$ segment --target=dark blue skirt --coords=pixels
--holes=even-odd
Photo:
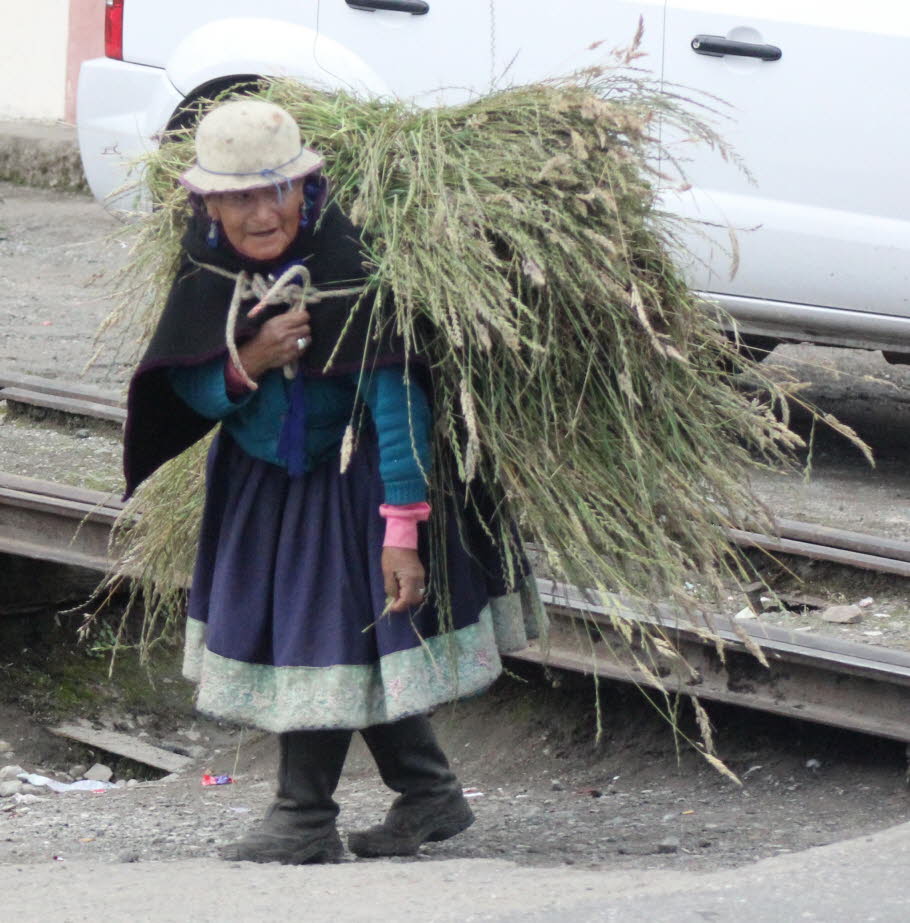
[[[428,598],[421,606],[404,613],[387,613],[380,559],[385,525],[377,510],[384,500],[375,435],[367,427],[343,475],[337,456],[301,477],[289,477],[285,469],[249,456],[223,431],[216,440],[209,455],[206,502],[190,598],[184,673],[198,684],[197,706],[206,714],[275,731],[314,728],[360,728],[422,712],[486,688],[501,671],[500,653],[521,649],[536,635],[543,613],[531,578],[504,595],[495,562],[480,560],[474,550],[466,548],[455,517],[448,515],[445,574],[428,573]],[[446,593],[450,603],[444,626],[437,608],[439,593]],[[428,564],[425,536],[421,536],[421,559]]]

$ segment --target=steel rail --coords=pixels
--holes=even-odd
[[[123,408],[125,404],[123,397],[116,392],[85,383],[75,383],[22,374],[0,373],[0,390],[11,388],[36,393],[55,395],[75,400],[83,400],[94,403]],[[0,399],[4,399],[1,392]]]
[[[122,507],[120,501],[111,495],[4,473],[0,473],[0,552],[79,566],[105,572],[111,567],[108,549],[111,528]]]
[[[547,645],[534,643],[511,658],[711,700],[910,742],[910,652],[842,641],[834,637],[808,636],[755,621],[741,624],[724,617],[710,617],[702,613],[684,614],[670,606],[609,594],[600,598],[574,587],[539,579],[538,587],[552,621]],[[669,646],[662,652],[643,639],[642,632],[667,639]],[[765,668],[748,648],[759,647],[769,664]],[[632,632],[631,642],[624,638],[619,625]],[[715,637],[723,643],[723,658],[716,649]]]
[[[867,553],[859,549],[867,547],[880,547],[884,539],[849,532],[855,537],[852,549],[795,540],[787,537],[770,535],[735,529],[727,529],[727,535],[733,543],[746,548],[754,547],[769,552],[792,555],[841,564],[856,568],[891,574],[902,577],[910,577],[910,560]],[[798,523],[803,534],[811,533],[811,524]],[[897,549],[903,555],[910,553],[910,547]],[[890,542],[891,545],[905,545],[905,543]]]
[[[6,400],[10,405],[36,407],[61,413],[100,420],[120,425],[124,423],[126,416],[124,401],[116,393],[100,389],[90,385],[68,383],[31,376],[0,374],[0,400]]]

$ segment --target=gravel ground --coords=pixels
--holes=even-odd
[[[788,721],[721,709],[714,712],[723,756],[744,781],[741,789],[725,779],[693,752],[683,749],[678,762],[669,728],[635,692],[604,689],[602,743],[594,746],[591,685],[568,676],[559,690],[536,681],[529,687],[507,678],[483,698],[437,714],[435,723],[478,815],[475,825],[456,839],[425,847],[419,861],[456,858],[503,858],[524,864],[710,870],[826,844],[910,819],[902,746]],[[0,798],[0,865],[58,861],[138,862],[214,856],[219,845],[241,836],[261,815],[273,794],[275,739],[191,719],[158,732],[149,716],[108,711],[95,725],[151,729],[143,739],[203,754],[189,770],[159,780],[140,782],[102,794],[72,793],[42,796],[28,804]],[[66,749],[55,738],[42,752],[40,725],[7,706],[0,727],[12,749],[0,761],[37,772],[112,757],[76,746]],[[393,796],[383,788],[358,738],[337,796],[342,833],[378,822]],[[203,788],[203,772],[230,773],[234,784]]]
[[[5,402],[0,404],[0,471],[18,475],[120,494],[123,488],[121,470],[122,445],[119,433],[112,427],[96,425],[87,421],[67,425],[56,420],[37,420],[30,410],[27,414],[8,410]]]
[[[436,718],[464,785],[474,787],[478,823],[459,838],[425,848],[426,860],[462,857],[507,858],[526,864],[709,869],[729,866],[862,834],[909,818],[903,746],[824,728],[722,708],[712,708],[722,755],[743,781],[742,789],[727,781],[684,745],[679,756],[668,728],[637,693],[603,684],[603,741],[594,748],[590,686],[567,677],[560,688],[505,679],[494,693]],[[78,716],[174,746],[203,748],[192,768],[169,780],[146,781],[106,793],[44,796],[30,804],[0,797],[0,865],[62,861],[128,862],[214,855],[217,845],[241,834],[263,810],[271,794],[275,741],[246,737],[239,750],[232,731],[192,718],[188,692],[172,675],[159,674],[157,687],[180,690],[184,709],[157,708],[151,692],[147,705],[126,705],[121,681],[91,680],[92,702],[49,710],[27,693],[37,676],[53,689],[59,686],[53,659],[43,658],[27,677],[22,664],[40,647],[34,640],[24,647],[0,643],[0,738],[10,746],[0,752],[0,766],[15,763],[30,771],[63,772],[78,762],[110,756],[65,746],[42,730],[50,721]],[[96,273],[123,260],[123,246],[105,239],[117,226],[91,199],[0,184],[0,327],[0,364],[6,370],[122,388],[129,370],[115,331],[102,341],[99,361],[82,372],[95,347],[91,335],[109,307]],[[908,539],[907,485],[902,454],[909,424],[904,412],[910,373],[884,365],[879,355],[785,346],[772,360],[811,381],[811,397],[838,413],[875,443],[882,462],[871,473],[852,450],[820,437],[810,479],[774,477],[758,482],[758,489],[779,514]],[[51,426],[7,414],[0,416],[0,469],[110,490],[119,479],[116,437],[90,427]],[[875,600],[860,626],[847,626],[842,636],[900,644],[907,634],[905,582],[806,564],[800,589],[836,601]],[[379,819],[390,799],[362,751],[355,754],[339,793],[344,831]],[[205,770],[233,773],[234,785],[203,789],[199,779]],[[767,615],[769,620],[804,620],[794,626],[824,631],[816,616]],[[776,574],[775,589],[788,589],[793,574]],[[125,780],[131,768],[115,765]],[[881,630],[876,640],[860,633]]]
[[[5,319],[0,329],[0,366],[6,372],[19,372],[67,381],[85,381],[113,389],[125,384],[129,367],[117,358],[129,349],[117,330],[96,341],[95,332],[112,307],[111,296],[116,273],[127,255],[127,239],[114,239],[123,228],[88,196],[0,183],[0,315]],[[97,359],[87,368],[97,351]]]

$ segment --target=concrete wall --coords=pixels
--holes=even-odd
[[[65,90],[65,108],[64,117],[67,122],[74,123],[76,114],[76,97],[79,69],[83,60],[104,56],[104,20],[105,0],[69,0],[69,30],[67,56]]]
[[[69,0],[27,0],[23,2],[4,0],[2,20],[0,27],[0,118],[63,119],[65,112],[65,93],[69,18]]]

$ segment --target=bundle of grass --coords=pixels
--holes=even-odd
[[[660,173],[674,162],[655,139],[657,120],[727,155],[724,145],[683,100],[660,92],[644,76],[619,68],[593,68],[562,80],[504,90],[460,106],[430,109],[314,91],[288,80],[268,83],[259,94],[294,114],[307,145],[324,152],[334,195],[368,239],[374,286],[363,297],[373,299],[394,291],[395,323],[408,349],[428,359],[433,373],[435,420],[434,491],[461,483],[469,501],[475,480],[498,486],[497,503],[483,514],[508,566],[517,566],[511,521],[539,548],[548,574],[580,586],[690,604],[686,581],[717,585],[740,566],[730,555],[724,529],[758,513],[747,479],[753,465],[781,465],[799,440],[774,414],[783,396],[759,369],[739,357],[708,310],[690,294],[672,258],[676,226],[655,204]],[[203,452],[199,447],[166,465],[136,496],[141,519],[126,518],[117,538],[127,569],[141,573],[164,606],[191,566],[195,526],[203,494]],[[192,157],[191,138],[180,134],[149,158],[145,175],[159,208],[146,219],[135,247],[119,319],[145,334],[153,327],[172,278],[187,207],[186,191],[175,182]],[[762,382],[765,402],[736,387],[733,373],[747,370]],[[639,648],[640,664],[667,652],[664,638]]]

